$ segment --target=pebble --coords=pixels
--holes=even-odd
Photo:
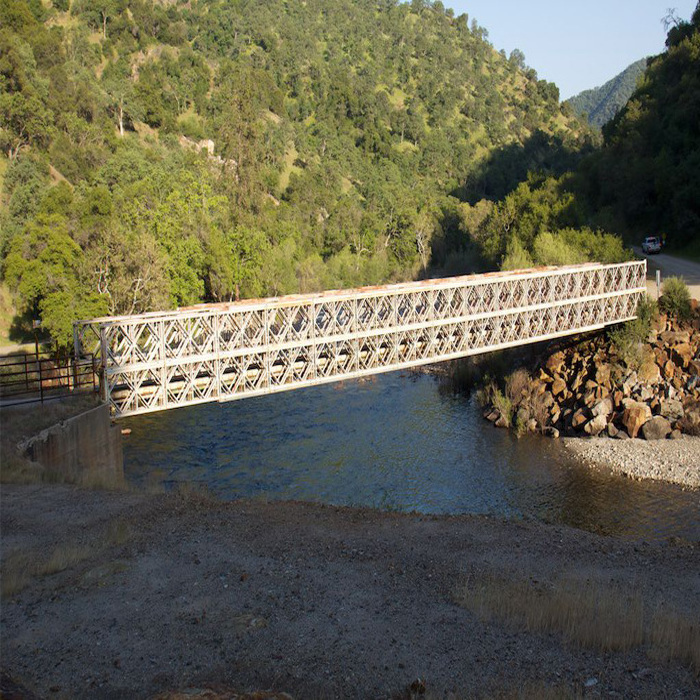
[[[564,438],[562,442],[566,449],[583,462],[624,474],[633,478],[647,478],[667,481],[693,488],[700,488],[700,437],[684,436],[681,440],[663,441],[628,440],[623,442],[612,442],[606,438]]]

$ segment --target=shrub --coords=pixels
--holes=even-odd
[[[628,367],[635,369],[641,364],[644,358],[643,346],[651,329],[651,324],[658,311],[656,302],[645,295],[640,301],[637,308],[637,318],[616,327],[608,333],[609,339],[617,350],[620,356]]]
[[[535,238],[533,245],[533,256],[536,263],[547,266],[552,265],[571,265],[586,262],[587,260],[585,253],[575,246],[566,241],[564,236],[550,233],[551,232],[543,232]]]
[[[681,319],[687,319],[691,313],[691,299],[689,291],[682,277],[669,277],[664,281],[662,289],[662,295],[659,300],[659,306],[665,312]]]
[[[522,400],[524,392],[527,391],[530,381],[530,377],[527,371],[521,368],[516,370],[506,378],[505,389],[505,394],[512,404],[517,404]]]
[[[501,390],[495,380],[486,376],[483,387],[477,392],[477,399],[481,406],[490,406],[499,411],[509,424],[512,425],[513,415],[513,404],[509,398]]]
[[[512,236],[509,241],[506,248],[506,252],[501,265],[501,269],[505,271],[524,269],[532,268],[533,264],[532,259],[520,240],[517,236]]]

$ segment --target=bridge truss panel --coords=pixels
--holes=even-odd
[[[471,276],[217,305],[204,305],[175,311],[77,322],[74,328],[75,354],[96,353],[101,359],[103,396],[117,417],[212,401],[223,401],[341,380],[447,360],[598,329],[634,318],[638,302],[645,293],[646,261],[610,265],[586,265]]]

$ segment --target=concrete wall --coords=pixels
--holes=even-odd
[[[43,465],[47,469],[47,474],[54,475],[58,480],[79,483],[90,481],[101,481],[105,483],[118,483],[124,480],[121,429],[111,423],[108,405],[102,405],[44,430],[30,439],[22,446],[25,455],[30,459]]]

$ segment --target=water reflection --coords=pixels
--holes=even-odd
[[[557,442],[531,436],[519,439],[484,422],[474,401],[442,394],[431,376],[393,374],[367,381],[343,383],[223,404],[210,404],[125,420],[133,432],[125,442],[126,477],[136,484],[202,482],[223,498],[254,497],[307,500],[343,505],[361,505],[427,513],[491,514],[513,518],[532,518],[610,534],[652,540],[674,535],[699,540],[698,494],[663,484],[636,482],[591,471],[573,463]]]

